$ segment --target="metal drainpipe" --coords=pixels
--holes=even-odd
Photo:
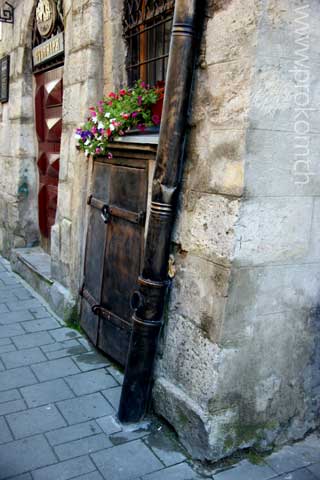
[[[181,176],[187,118],[197,47],[196,38],[197,31],[196,27],[200,8],[205,5],[205,0],[176,0],[171,41],[164,103],[152,190],[152,199],[142,274],[138,279],[139,290],[132,295],[132,305],[134,309],[132,330],[122,391],[118,415],[120,422],[139,422],[147,412],[151,395],[153,369],[159,333],[161,329],[164,304],[168,281],[168,262],[171,236],[178,192]]]

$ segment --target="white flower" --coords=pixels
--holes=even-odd
[[[77,134],[75,134],[75,138],[78,140],[82,139],[81,138],[81,135]]]
[[[83,144],[87,146],[91,144],[91,142],[88,138],[85,143]]]
[[[105,115],[106,118],[110,118],[110,112],[106,112]]]
[[[85,150],[85,156],[87,156],[87,158],[90,154],[91,153],[87,150]]]
[[[104,129],[104,125],[100,120],[98,124],[98,129]]]
[[[94,123],[98,123],[98,121],[97,116],[92,116],[92,120]]]
[[[110,124],[110,127],[109,127],[111,131],[114,131],[115,130],[115,126],[112,124]]]

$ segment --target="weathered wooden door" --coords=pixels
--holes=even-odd
[[[36,116],[36,129],[38,141],[38,158],[37,162],[39,174],[38,210],[39,224],[40,230],[42,234],[46,239],[50,239],[50,234],[51,228],[55,221],[57,203],[59,171],[60,149],[62,126],[62,106],[63,84],[62,80],[63,66],[52,70],[36,75],[35,110]]]
[[[122,365],[125,365],[130,336],[132,311],[130,304],[131,295],[136,288],[142,261],[147,198],[148,168],[148,161],[145,155],[133,158],[125,150],[114,151],[113,159],[95,159],[91,189],[88,200],[90,210],[89,215],[84,276],[84,283],[82,291],[81,325],[95,345]]]

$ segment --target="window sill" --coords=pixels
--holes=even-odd
[[[145,144],[156,145],[157,145],[159,141],[159,134],[141,134],[137,135],[127,135],[120,137],[116,137],[113,142],[122,143]]]

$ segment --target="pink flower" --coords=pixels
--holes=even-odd
[[[160,123],[160,118],[159,116],[155,114],[155,115],[152,116],[152,121],[155,125],[159,125]]]
[[[95,126],[93,126],[91,130],[92,133],[95,134],[97,133],[97,127]]]
[[[112,159],[113,157],[112,153],[110,151],[107,156],[109,158],[107,159]]]
[[[130,118],[130,114],[124,113],[122,115],[122,119],[123,117],[126,121],[127,120]]]
[[[146,83],[143,81],[141,81],[140,85],[142,88],[146,88]]]
[[[127,94],[125,93],[127,93],[125,89],[121,89],[119,92],[120,95],[123,96]]]
[[[108,96],[110,97],[108,98],[116,98],[116,94],[114,92],[110,92]]]
[[[137,102],[140,107],[142,104],[142,96],[138,96],[137,98]]]
[[[134,112],[133,112],[131,116],[133,117],[131,118],[136,118],[138,114],[136,111]]]
[[[95,151],[97,153],[95,154],[100,154],[101,152],[101,148],[97,147]]]
[[[138,124],[137,127],[141,132],[144,132],[146,128],[144,124]]]

